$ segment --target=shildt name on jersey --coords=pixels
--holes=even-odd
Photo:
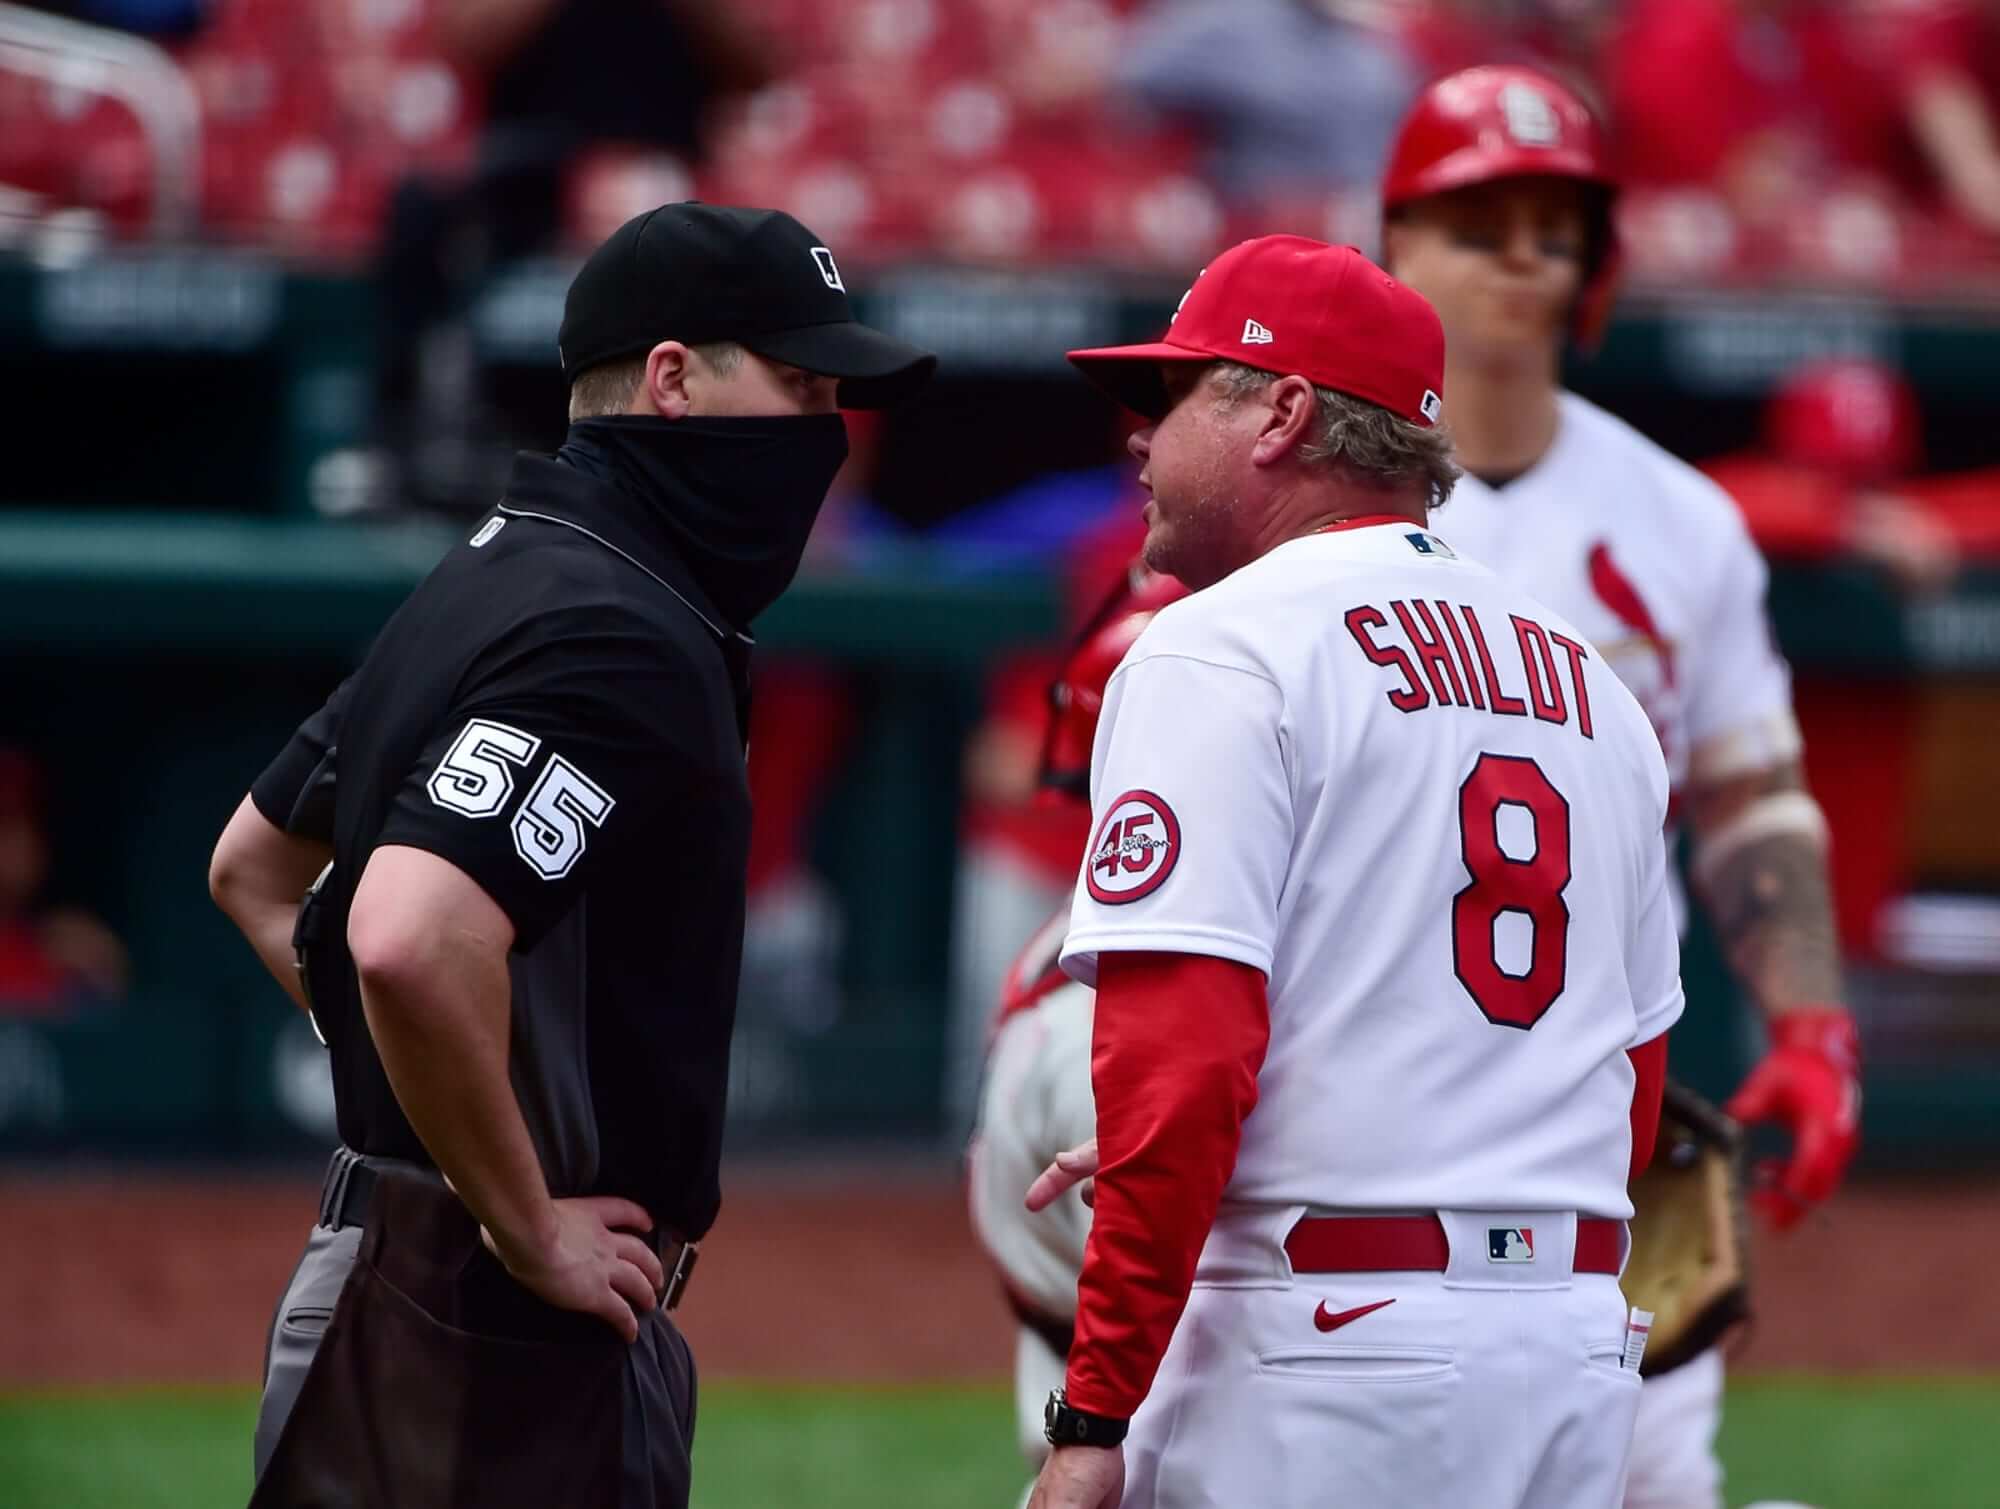
[[[1572,725],[1586,739],[1594,738],[1585,666],[1591,651],[1577,640],[1527,617],[1510,614],[1495,649],[1473,607],[1412,598],[1390,600],[1386,609],[1364,602],[1348,609],[1343,619],[1350,634],[1370,663],[1394,673],[1402,684],[1385,692],[1390,704],[1407,715],[1435,706],[1470,708],[1499,716],[1532,717],[1556,725]],[[1517,659],[1521,675],[1512,674]]]

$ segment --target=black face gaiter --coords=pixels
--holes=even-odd
[[[573,422],[557,459],[611,482],[644,504],[648,523],[664,532],[729,624],[744,629],[791,584],[825,495],[847,454],[846,428],[839,414],[669,420],[654,416],[608,416]]]

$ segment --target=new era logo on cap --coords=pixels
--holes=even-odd
[[[1255,319],[1245,319],[1241,340],[1243,344],[1271,344],[1274,340],[1273,332]]]
[[[1489,1261],[1497,1263],[1530,1263],[1535,1259],[1532,1228],[1488,1228]]]

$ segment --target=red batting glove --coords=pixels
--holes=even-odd
[[[1727,1114],[1743,1123],[1779,1121],[1793,1133],[1793,1149],[1789,1162],[1770,1160],[1759,1168],[1760,1186],[1752,1191],[1751,1201],[1776,1230],[1786,1230],[1835,1190],[1858,1144],[1861,1092],[1858,1076],[1859,1044],[1852,1016],[1842,1007],[1812,1007],[1787,1011],[1770,1020],[1771,1047],[1726,1106]]]

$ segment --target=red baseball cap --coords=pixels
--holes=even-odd
[[[1766,410],[1765,427],[1768,443],[1784,459],[1832,471],[1859,482],[1883,481],[1915,473],[1923,464],[1921,417],[1917,398],[1907,379],[1895,368],[1867,359],[1834,359],[1811,363],[1786,378]]]
[[[1135,411],[1157,420],[1169,407],[1159,364],[1234,361],[1282,375],[1297,374],[1320,386],[1373,403],[1417,424],[1436,425],[1441,415],[1445,341],[1441,322],[1426,298],[1391,277],[1356,250],[1293,235],[1273,235],[1246,241],[1223,253],[1198,275],[1161,340],[1150,344],[1071,351],[1068,357],[1089,380]]]

